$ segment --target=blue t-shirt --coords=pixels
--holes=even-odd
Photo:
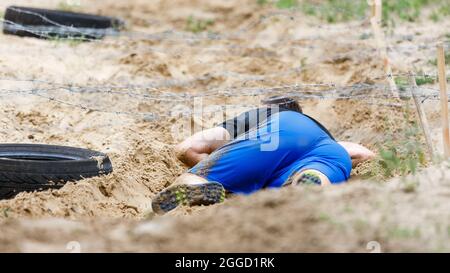
[[[251,193],[257,190],[268,187],[280,187],[296,172],[308,169],[314,169],[326,175],[332,183],[344,182],[349,178],[351,170],[351,158],[344,148],[340,145],[315,121],[301,113],[290,111],[283,111],[276,113],[272,113],[266,120],[259,122],[257,126],[249,129],[245,134],[240,134],[233,140],[216,151],[192,168],[189,172],[203,177],[210,181],[220,182],[228,191],[239,193]]]

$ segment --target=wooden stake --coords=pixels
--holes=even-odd
[[[371,16],[372,18],[377,17],[375,18],[379,21],[381,21],[381,16],[382,4],[382,0],[369,0],[368,3],[371,8]]]
[[[419,119],[420,125],[424,134],[425,140],[427,147],[429,153],[432,161],[434,158],[434,150],[428,123],[427,119],[426,114],[422,105],[422,104],[416,94],[417,87],[416,80],[413,74],[413,73],[410,72],[409,81],[412,88],[411,89],[411,94],[414,100],[414,101]]]
[[[374,16],[380,26],[382,22],[382,0],[374,0],[374,8],[375,6]]]
[[[368,3],[371,8],[371,18],[375,17],[376,13],[376,9],[375,0],[368,0]]]
[[[449,123],[448,104],[447,83],[445,67],[445,55],[444,48],[442,44],[437,46],[438,75],[439,74],[440,97],[441,103],[442,126],[442,130],[444,146],[444,155],[446,159],[450,157],[450,140]]]
[[[399,98],[398,89],[395,83],[395,79],[392,75],[392,69],[389,58],[387,53],[387,49],[384,34],[381,28],[382,18],[382,0],[373,0],[369,3],[371,6],[371,12],[372,16],[370,20],[374,36],[375,41],[380,55],[380,57],[383,63],[384,71],[388,76],[387,80],[392,93],[395,98]]]

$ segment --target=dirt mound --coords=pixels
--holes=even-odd
[[[59,219],[26,220],[22,219],[1,221],[0,251],[52,251],[65,252],[71,250],[70,246],[76,244],[80,251],[128,251],[209,252],[214,251],[225,252],[368,252],[373,250],[386,252],[421,251],[450,251],[447,243],[449,238],[448,229],[450,222],[448,215],[449,206],[447,201],[449,192],[448,163],[417,176],[390,182],[388,186],[377,183],[352,183],[347,185],[327,188],[307,187],[294,187],[277,190],[266,190],[247,197],[235,197],[218,206],[197,209],[192,215],[180,215],[180,210],[161,217],[156,217],[139,222],[133,221],[98,219],[89,221],[75,222]]]
[[[111,154],[115,172],[106,176],[86,179],[78,183],[69,183],[60,190],[53,190],[31,193],[21,193],[12,200],[2,201],[0,205],[0,210],[5,212],[0,217],[65,217],[75,219],[94,217],[140,218],[150,210],[151,199],[155,194],[168,185],[183,171],[183,167],[175,158],[170,145],[162,143],[151,137],[151,131],[139,129],[139,133],[127,139],[131,149],[121,154]]]

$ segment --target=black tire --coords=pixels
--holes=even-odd
[[[0,199],[9,198],[14,196],[20,192],[61,188],[67,181],[75,181],[112,172],[112,165],[108,156],[102,153],[86,149],[62,146],[31,144],[0,144]]]
[[[7,34],[40,38],[45,38],[56,37],[60,38],[77,37],[81,39],[99,39],[105,36],[110,31],[116,31],[124,26],[124,22],[116,18],[80,13],[43,9],[14,6],[10,6],[6,10],[4,17],[3,32]]]

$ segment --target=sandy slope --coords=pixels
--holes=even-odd
[[[449,166],[444,165],[438,168],[432,168],[418,177],[400,181],[393,181],[386,185],[375,183],[354,183],[344,186],[325,189],[313,188],[288,188],[277,191],[264,191],[249,197],[235,197],[218,206],[196,210],[193,215],[181,216],[177,212],[161,217],[155,217],[142,221],[129,220],[95,219],[74,222],[61,219],[9,219],[1,222],[0,251],[55,251],[62,252],[71,250],[72,242],[78,242],[81,251],[166,251],[175,252],[198,251],[236,251],[271,252],[275,251],[288,252],[292,251],[363,252],[372,251],[371,245],[374,241],[380,244],[381,250],[386,252],[449,251],[449,236],[450,218],[448,214],[450,189],[448,174]]]
[[[108,153],[112,159],[115,170],[113,174],[69,184],[59,190],[19,194],[15,199],[0,201],[0,251],[67,251],[66,243],[78,240],[85,251],[365,251],[368,241],[379,241],[385,251],[432,250],[448,251],[448,182],[446,165],[429,171],[433,173],[409,180],[422,182],[418,188],[408,182],[356,182],[323,190],[310,188],[262,192],[249,197],[233,197],[220,206],[177,210],[166,216],[153,218],[150,208],[151,198],[186,169],[173,156],[172,145],[184,136],[173,132],[173,128],[192,124],[190,119],[172,115],[168,111],[183,107],[191,108],[194,101],[177,101],[176,94],[214,94],[202,100],[205,107],[221,105],[232,106],[231,114],[257,105],[263,96],[248,96],[249,88],[265,88],[284,85],[326,83],[349,85],[358,83],[383,84],[383,70],[372,40],[360,38],[371,31],[368,25],[362,22],[325,26],[311,18],[296,13],[266,16],[278,11],[258,7],[254,1],[156,1],[150,6],[147,1],[82,1],[79,10],[122,17],[126,19],[133,34],[147,39],[110,38],[102,42],[77,44],[0,35],[0,85],[3,93],[0,97],[0,141],[60,144],[91,148]],[[391,134],[410,124],[414,117],[405,121],[403,109],[379,105],[391,100],[305,100],[301,101],[305,111],[323,122],[340,139],[360,142],[374,148]],[[415,43],[423,43],[443,36],[446,27],[420,26],[420,36],[418,26],[407,24],[388,39],[390,43],[409,49]],[[223,34],[224,39],[187,39],[172,33],[156,40],[144,35],[171,30],[184,31],[189,15],[215,21],[209,30]],[[391,53],[396,71],[405,72],[414,65],[432,70],[426,64],[433,51],[409,52],[394,49]],[[56,84],[71,85],[76,88],[49,90],[36,95],[6,94],[9,90],[48,89]],[[209,127],[221,120],[223,116],[213,114],[192,120],[196,128]],[[51,7],[58,6],[59,1],[2,1],[0,8],[12,3]],[[433,128],[438,128],[435,103],[431,100],[428,106]],[[92,92],[77,92],[76,86],[90,86]],[[144,114],[149,112],[156,113],[161,117],[154,121]],[[227,89],[236,90],[232,97],[219,92]],[[313,93],[321,88],[309,86],[302,91]],[[416,35],[412,42],[404,39],[407,34]],[[8,80],[12,79],[37,79],[39,82]],[[429,181],[437,182],[434,187],[427,186]],[[166,98],[159,101],[150,96]],[[122,88],[107,89],[108,85]]]

